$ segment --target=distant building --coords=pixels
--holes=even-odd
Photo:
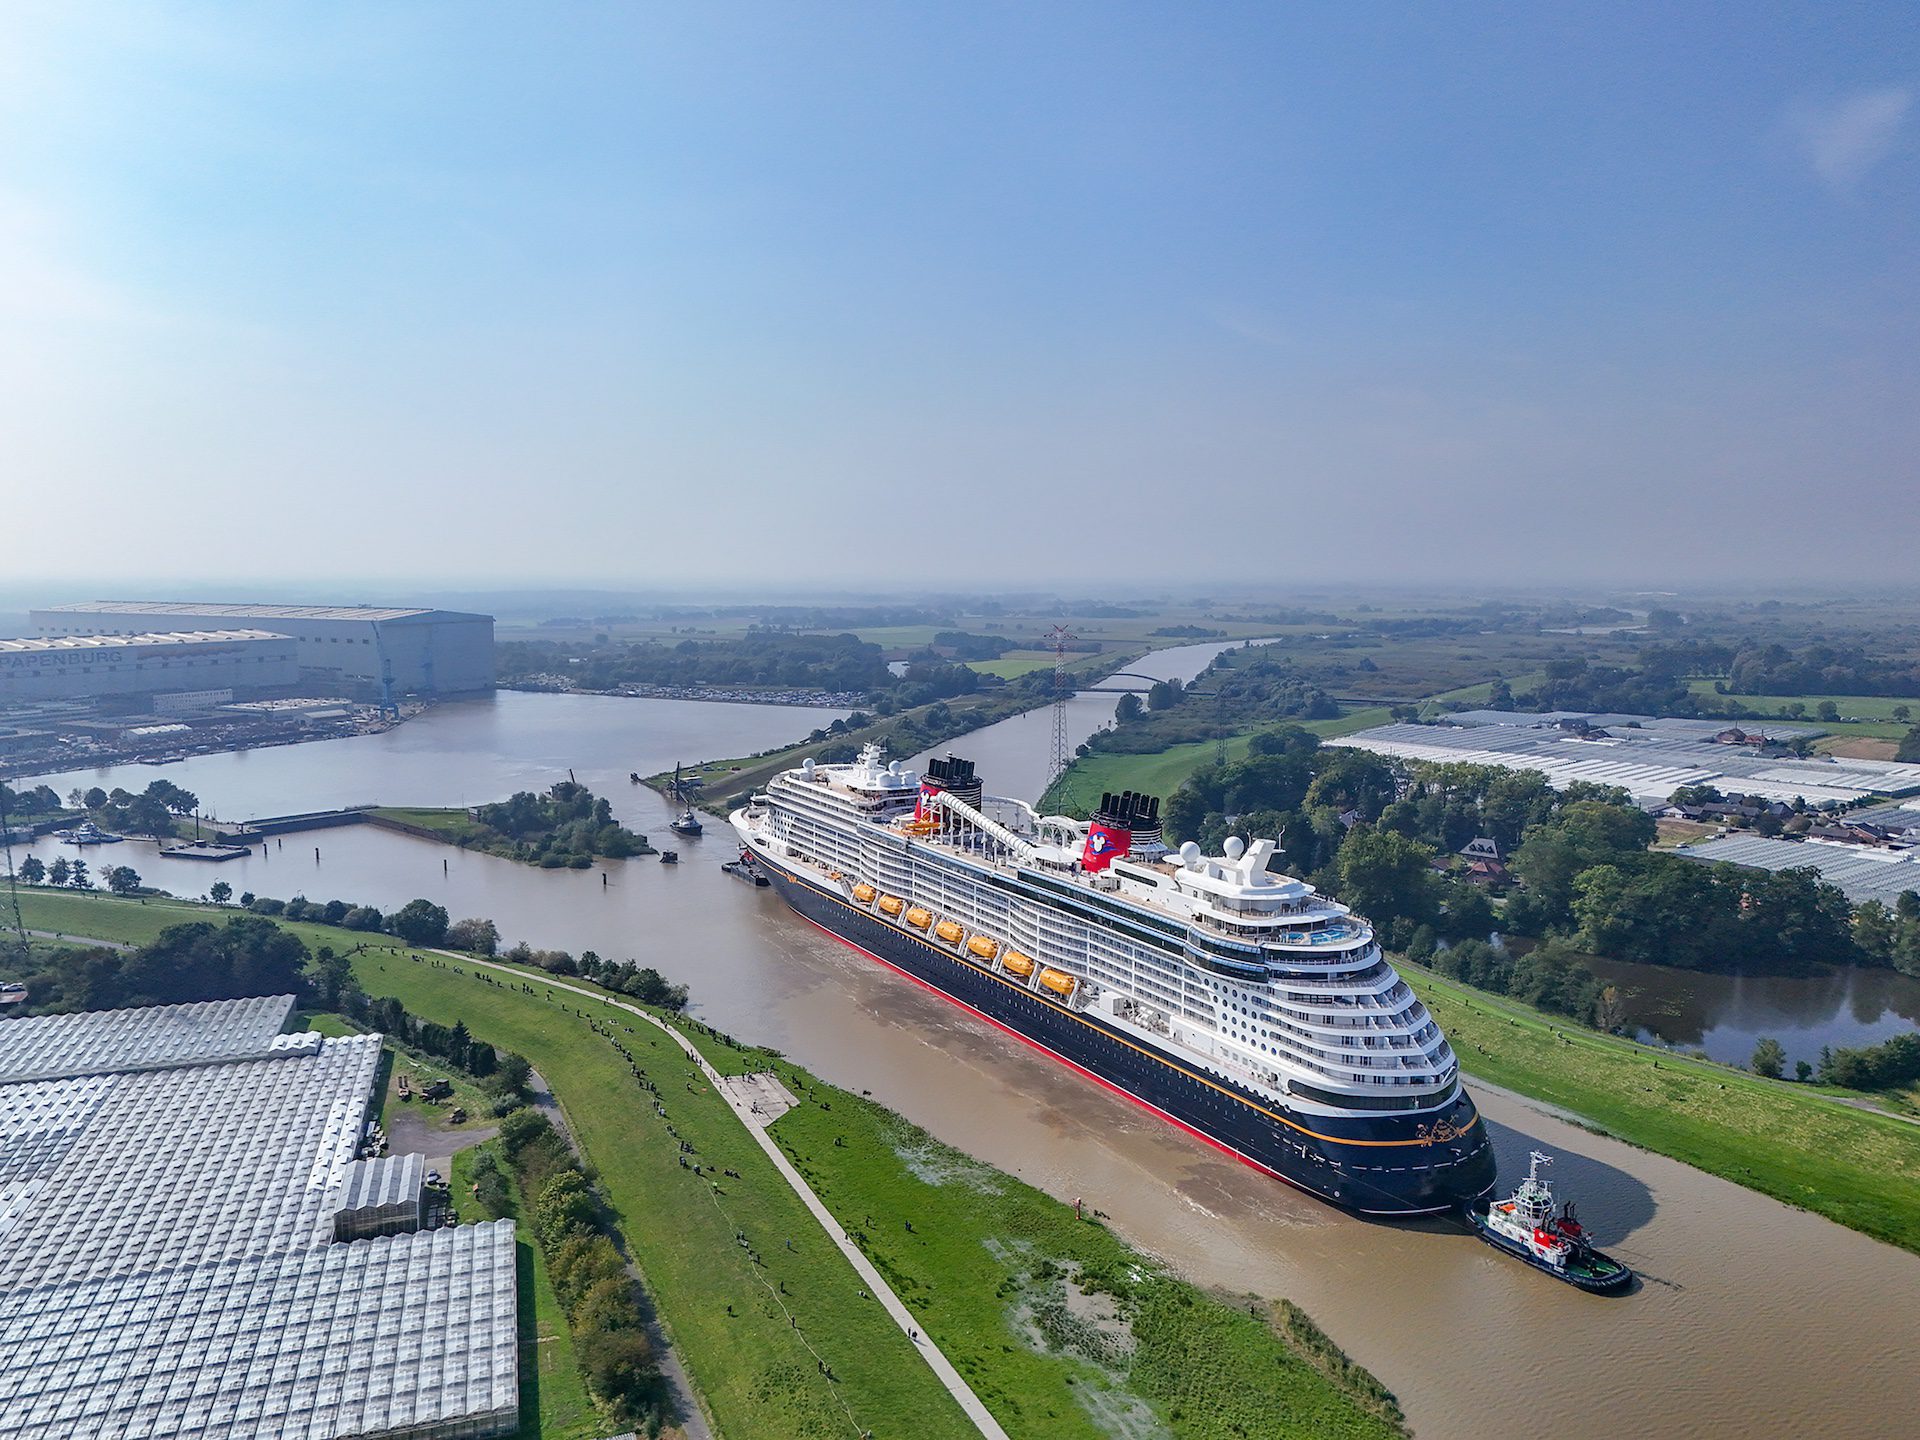
[[[295,685],[299,677],[297,643],[288,637],[256,629],[196,629],[164,632],[11,639],[0,639],[0,704],[207,691],[272,691]]]
[[[395,694],[448,695],[492,689],[494,681],[492,616],[471,613],[400,607],[92,601],[32,610],[30,623],[44,637],[132,634],[159,629],[226,628],[242,624],[295,641],[301,684],[364,699],[378,698],[388,678]]]

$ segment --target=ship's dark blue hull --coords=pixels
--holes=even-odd
[[[1445,1111],[1408,1115],[1331,1117],[1297,1112],[1091,1016],[1076,1011],[865,910],[822,884],[786,869],[755,847],[751,858],[790,906],[829,932],[1243,1160],[1335,1204],[1368,1214],[1411,1215],[1449,1211],[1487,1196],[1495,1181],[1495,1158],[1476,1109],[1463,1091]]]

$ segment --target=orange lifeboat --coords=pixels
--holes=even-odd
[[[906,910],[904,917],[906,923],[920,930],[926,930],[931,923],[932,917],[929,911],[921,907],[915,906]]]
[[[959,945],[964,935],[963,928],[957,923],[950,920],[943,920],[935,928],[935,934],[939,939],[953,945]]]
[[[899,917],[904,907],[904,901],[897,897],[885,895],[879,898],[878,904],[880,909],[890,916]]]
[[[983,960],[990,961],[995,957],[999,949],[998,943],[984,936],[975,936],[967,942],[967,949],[975,956]]]
[[[1036,965],[1032,959],[1017,951],[1009,950],[1004,955],[1001,962],[1005,969],[1013,974],[1024,978],[1032,975]]]
[[[877,893],[874,887],[863,882],[855,885],[852,890],[853,897],[862,904],[871,904],[875,898]]]
[[[1044,987],[1063,997],[1071,996],[1077,984],[1075,977],[1053,968],[1042,968],[1039,975],[1039,983]]]

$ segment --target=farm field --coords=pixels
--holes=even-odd
[[[1895,707],[1905,707],[1914,717],[1920,717],[1920,700],[1891,697],[1836,695],[1719,695],[1712,680],[1696,679],[1688,683],[1692,693],[1738,702],[1756,716],[1783,718],[1783,706],[1796,701],[1805,707],[1804,722],[1810,725],[1829,723],[1815,719],[1815,711],[1822,701],[1832,701],[1838,709],[1843,722],[1879,723],[1894,727],[1903,734],[1907,723],[1898,722],[1893,714]]]

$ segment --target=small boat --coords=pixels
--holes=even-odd
[[[735,877],[758,888],[767,888],[770,883],[766,876],[759,872],[744,853],[735,859],[721,864],[721,870]]]
[[[976,935],[967,942],[967,950],[981,960],[990,961],[997,955],[999,948],[998,943],[987,937]]]
[[[1001,963],[1006,970],[1015,975],[1024,978],[1031,976],[1035,968],[1035,962],[1021,952],[1008,950],[1002,958]]]
[[[932,913],[922,907],[914,906],[906,910],[904,917],[907,924],[923,931],[927,929],[932,922]]]
[[[905,906],[904,901],[897,897],[889,895],[883,895],[879,900],[878,904],[881,911],[891,917],[899,917]]]
[[[873,886],[864,882],[855,884],[852,888],[852,896],[862,904],[871,904],[875,898],[877,892]]]
[[[77,825],[59,833],[61,839],[66,843],[82,847],[87,846],[122,842],[125,837],[101,830],[90,820],[86,820]]]
[[[1469,1209],[1468,1218],[1483,1241],[1588,1292],[1605,1293],[1621,1290],[1633,1279],[1633,1271],[1621,1262],[1594,1248],[1569,1201],[1557,1216],[1551,1185],[1539,1174],[1541,1166],[1552,1164],[1552,1156],[1533,1150],[1527,1178],[1508,1199],[1493,1202],[1484,1215]]]
[[[1062,997],[1070,997],[1078,984],[1075,977],[1065,972],[1049,967],[1041,969],[1038,977],[1040,985]]]
[[[687,836],[700,836],[703,832],[703,825],[690,806],[669,823],[669,828],[676,833]]]
[[[935,928],[935,934],[941,940],[951,945],[959,946],[964,936],[964,929],[957,923],[950,920],[943,920]]]
[[[678,851],[670,849],[663,849],[660,853],[660,863],[670,865],[677,864],[679,860]]]

